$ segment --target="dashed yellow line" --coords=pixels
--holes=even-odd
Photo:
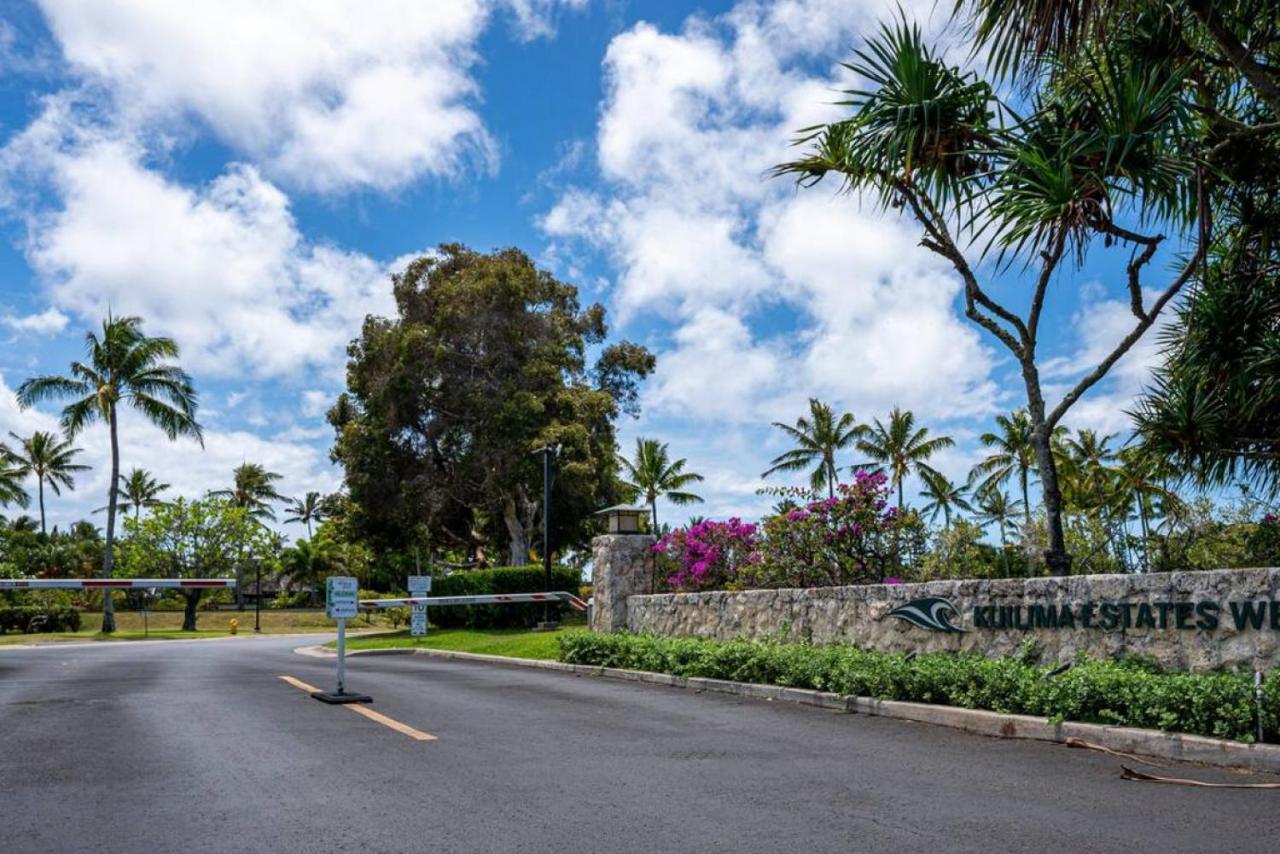
[[[359,704],[346,704],[345,708],[409,737],[419,741],[429,741],[436,740],[435,736],[409,726]],[[278,678],[294,687],[309,693],[314,693],[320,689],[291,676],[281,674]]]

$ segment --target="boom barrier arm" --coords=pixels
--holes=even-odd
[[[360,607],[364,609],[374,609],[418,605],[438,606],[519,603],[528,602],[545,602],[549,600],[557,600],[566,602],[577,610],[587,611],[587,603],[571,593],[562,591],[543,593],[495,594],[463,596],[418,597],[360,600]]]
[[[27,579],[0,579],[0,590],[77,589],[127,589],[150,588],[181,589],[232,588],[236,586],[236,579],[184,579],[174,578],[152,579]]]

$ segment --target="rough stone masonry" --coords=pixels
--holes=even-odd
[[[652,565],[647,552],[653,538],[633,535],[596,539],[594,629],[723,639],[767,637],[820,643],[843,642],[892,652],[967,651],[996,656],[1015,653],[1027,639],[1035,640],[1046,660],[1066,662],[1082,653],[1091,657],[1144,656],[1170,668],[1199,671],[1223,668],[1269,669],[1280,665],[1280,569],[1274,568],[1123,575],[1096,575],[1024,579],[959,580],[909,584],[647,595],[635,595],[650,589]]]

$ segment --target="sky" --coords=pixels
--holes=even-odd
[[[660,509],[665,522],[688,515],[757,517],[773,500],[756,494],[769,460],[789,447],[772,421],[794,421],[816,396],[868,422],[896,405],[912,409],[921,423],[958,441],[935,462],[961,480],[983,451],[976,437],[1025,399],[1016,364],[994,339],[963,318],[959,281],[898,214],[826,185],[804,191],[767,171],[791,156],[795,130],[842,116],[841,91],[859,83],[842,62],[898,5],[880,0],[796,0],[702,3],[667,0],[365,0],[0,0],[0,434],[57,428],[57,407],[20,411],[12,392],[29,375],[63,372],[108,311],[143,316],[147,332],[175,337],[200,393],[204,448],[125,416],[121,468],[144,467],[183,496],[226,486],[241,461],[259,462],[282,475],[286,495],[340,488],[324,413],[344,385],[345,348],[366,315],[392,312],[389,274],[441,242],[462,242],[482,252],[515,245],[608,310],[612,337],[642,342],[657,355],[657,370],[644,386],[641,416],[619,424],[624,451],[640,436],[659,438],[704,477],[702,506]],[[1041,353],[1051,403],[1128,329],[1121,250],[1060,275],[1050,294]],[[1069,425],[1118,432],[1156,357],[1149,336],[1071,411]],[[106,503],[106,430],[93,427],[77,439],[92,470],[48,504],[50,523],[67,524]],[[904,10],[963,59],[964,42],[931,0],[917,0]],[[1025,305],[1026,277],[981,269],[995,294]]]

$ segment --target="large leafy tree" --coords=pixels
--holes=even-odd
[[[770,461],[770,468],[761,475],[766,478],[776,473],[798,471],[813,467],[810,477],[810,487],[816,491],[826,488],[830,497],[834,497],[838,477],[837,452],[852,446],[857,437],[865,433],[865,427],[857,423],[852,414],[844,413],[837,416],[831,406],[812,397],[809,401],[810,414],[797,419],[794,425],[776,422],[772,425],[784,432],[795,444],[794,448],[779,455]]]
[[[948,262],[962,281],[965,314],[1014,355],[1024,384],[1049,535],[1045,559],[1052,574],[1070,571],[1062,523],[1062,500],[1051,445],[1052,432],[1075,402],[1099,381],[1155,322],[1164,308],[1194,276],[1205,256],[1212,227],[1213,176],[1204,168],[1199,143],[1208,122],[1196,108],[1193,69],[1179,55],[1141,49],[1142,34],[1130,27],[1131,38],[1082,39],[1070,56],[1050,54],[1041,74],[1026,76],[1018,109],[999,98],[997,84],[949,63],[941,52],[925,44],[918,28],[904,21],[885,24],[857,55],[851,66],[868,87],[848,93],[849,117],[805,133],[806,155],[777,169],[811,183],[835,174],[849,190],[869,192],[885,206],[900,209],[921,228],[921,246]],[[1045,401],[1038,358],[1041,325],[1051,290],[1095,251],[1109,247],[1127,253],[1123,283],[1133,321],[1099,361],[1073,382],[1058,401]],[[1021,307],[998,300],[991,285],[992,271],[1017,266],[1029,286]],[[1163,226],[1188,236],[1162,283],[1154,286],[1148,274],[1155,256],[1167,246]],[[996,263],[982,267],[984,254]]]
[[[125,518],[125,529],[128,535],[122,544],[121,565],[128,576],[152,578],[200,578],[225,577],[242,563],[269,555],[274,548],[275,537],[254,519],[246,508],[238,507],[223,499],[207,497],[189,502],[183,498],[158,506],[145,518]],[[200,588],[183,589],[185,609],[182,631],[195,631],[197,627],[198,605],[204,591]]]
[[[17,390],[18,402],[25,408],[46,400],[72,398],[62,411],[62,426],[69,440],[97,420],[105,423],[109,431],[111,455],[108,504],[102,572],[109,579],[113,573],[115,528],[119,494],[120,458],[118,423],[120,406],[125,406],[142,415],[145,420],[160,428],[171,441],[185,435],[202,442],[202,431],[195,417],[198,397],[187,373],[169,361],[179,357],[178,345],[170,338],[146,336],[140,318],[107,316],[99,332],[86,334],[86,358],[72,362],[68,376],[47,375],[28,379]],[[103,633],[114,632],[115,624],[111,595],[104,595]]]
[[[537,268],[525,254],[513,248],[485,255],[452,243],[414,261],[392,279],[396,317],[367,317],[359,338],[350,345],[346,391],[328,413],[337,435],[332,457],[343,465],[351,509],[344,523],[380,549],[403,549],[417,544],[460,551],[472,559],[486,559],[488,547],[505,548],[510,562],[524,564],[542,526],[542,462],[537,449],[559,446],[552,496],[552,537],[559,548],[585,543],[594,524],[592,513],[622,497],[617,475],[615,421],[620,414],[637,412],[638,384],[653,368],[654,358],[645,348],[625,342],[606,344],[605,312],[600,305],[581,306],[576,288]]]
[[[245,509],[250,517],[259,521],[275,521],[275,512],[271,504],[287,500],[286,496],[279,492],[276,485],[283,477],[278,473],[269,471],[262,464],[245,462],[235,468],[233,475],[233,485],[229,488],[210,491],[211,496],[227,500],[233,505]]]
[[[18,443],[18,449],[11,453],[21,475],[33,475],[37,481],[37,489],[41,533],[47,534],[45,503],[45,485],[57,496],[61,496],[61,489],[75,490],[74,474],[88,470],[89,466],[76,463],[75,458],[82,450],[73,446],[72,441],[55,433],[35,430],[30,436],[22,437],[13,433],[9,433]]]
[[[657,500],[663,498],[681,506],[702,502],[703,498],[685,489],[691,484],[704,480],[700,474],[686,470],[687,462],[684,458],[672,460],[667,443],[662,443],[655,439],[637,438],[634,455],[631,459],[618,454],[618,460],[622,467],[624,479],[622,485],[637,499],[642,500],[650,506],[654,533],[658,532]]]
[[[940,450],[954,446],[954,440],[946,436],[930,437],[928,427],[917,427],[914,412],[896,407],[889,414],[887,424],[876,418],[871,426],[857,441],[856,447],[870,459],[856,467],[863,469],[882,469],[887,473],[891,487],[897,491],[897,506],[900,512],[905,508],[904,480],[913,473],[921,477],[942,477],[927,461]]]

